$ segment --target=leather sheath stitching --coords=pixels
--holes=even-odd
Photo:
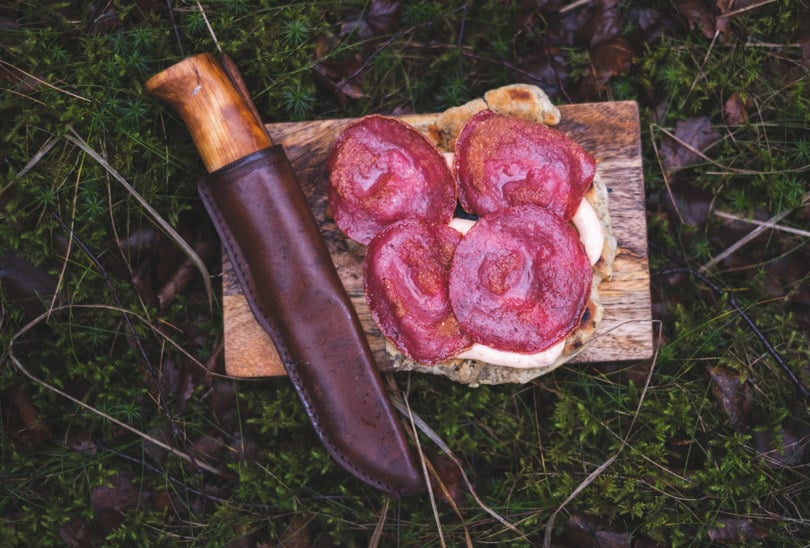
[[[215,201],[202,181],[198,186],[199,191],[212,215],[221,238],[225,241],[226,247],[244,292],[250,297],[248,301],[252,308],[256,308],[260,314],[256,317],[262,326],[271,336],[294,386],[299,394],[317,432],[321,434],[322,442],[326,445],[332,454],[339,458],[341,463],[369,482],[386,491],[393,493],[399,492],[391,485],[372,477],[357,466],[330,440],[321,424],[319,416],[312,404],[312,399],[302,384],[295,364],[283,343],[283,339],[277,329],[269,319],[256,297],[253,285],[240,249],[231,238],[224,218],[217,207]]]

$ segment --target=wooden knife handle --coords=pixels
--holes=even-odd
[[[184,60],[153,76],[145,84],[147,91],[176,109],[187,127],[209,173],[252,153],[273,145],[249,98],[245,97],[239,86],[214,56],[204,53]]]

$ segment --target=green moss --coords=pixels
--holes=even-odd
[[[223,440],[216,457],[207,458],[224,476],[204,472],[22,375],[5,351],[31,318],[6,285],[0,291],[1,391],[19,386],[53,435],[43,443],[21,443],[18,410],[4,395],[0,444],[0,544],[5,545],[60,544],[60,528],[71,520],[86,520],[97,539],[108,544],[225,544],[245,536],[252,542],[279,543],[296,516],[305,516],[311,538],[349,546],[367,544],[384,507],[384,497],[344,473],[321,446],[287,380],[226,381],[201,369],[222,336],[219,294],[212,312],[197,290],[185,292],[163,309],[145,301],[131,283],[143,256],[120,253],[116,241],[153,223],[140,205],[103,167],[61,137],[72,130],[97,151],[173,226],[206,230],[194,184],[203,168],[178,115],[144,94],[145,79],[186,55],[223,49],[238,64],[263,118],[268,122],[356,116],[370,112],[435,112],[532,73],[531,55],[544,51],[557,19],[528,2],[403,2],[397,27],[371,39],[341,32],[341,23],[362,17],[368,2],[215,1],[174,7],[173,17],[128,1],[107,3],[120,20],[113,29],[89,21],[96,4],[32,0],[2,12],[19,24],[2,26],[0,112],[0,254],[22,257],[60,281],[61,302],[89,306],[59,311],[15,339],[13,353],[30,372],[102,412],[191,454],[203,435]],[[769,466],[756,445],[755,435],[769,433],[776,453],[789,450],[779,443],[786,420],[807,427],[807,408],[749,328],[729,312],[728,303],[691,279],[674,285],[654,277],[653,292],[665,312],[667,343],[660,348],[651,381],[637,416],[645,369],[633,364],[573,365],[523,386],[466,388],[432,376],[396,376],[412,407],[457,454],[484,501],[539,543],[550,515],[591,473],[622,449],[617,458],[559,514],[554,531],[562,534],[568,514],[585,511],[608,521],[612,529],[670,544],[709,545],[708,531],[729,516],[753,519],[768,530],[767,545],[806,544],[810,491],[804,465]],[[698,28],[672,31],[638,46],[631,71],[613,78],[596,100],[625,99],[640,101],[651,269],[681,263],[698,268],[725,248],[721,221],[710,216],[701,227],[685,227],[666,211],[668,185],[677,176],[710,194],[715,207],[745,217],[760,209],[771,215],[802,207],[810,158],[810,103],[800,50],[792,45],[806,7],[798,1],[779,1],[733,16],[727,41],[706,39]],[[806,257],[806,241],[795,235],[773,234],[743,250],[756,256],[739,269],[712,269],[712,279],[736,298],[791,366],[808,363],[810,348],[796,308],[788,305],[807,274],[777,278],[770,269],[782,258]],[[712,161],[663,175],[653,143],[678,122],[707,115],[721,138],[706,154]],[[469,499],[461,507],[463,521],[447,506],[438,507],[446,543],[463,545],[466,528],[475,543],[526,545]],[[382,544],[438,544],[435,517],[425,498],[390,503]],[[712,392],[705,370],[715,364],[734,370],[753,386],[751,428],[735,429]],[[91,493],[123,472],[130,475],[149,503],[126,510],[120,526],[107,531],[94,522]],[[579,84],[593,71],[591,50],[581,40],[562,48],[569,96],[576,101]],[[363,97],[341,97],[311,71],[317,61],[333,63],[355,78]],[[190,391],[154,388],[142,350],[156,374],[189,373]],[[732,93],[738,93],[747,115],[740,125],[728,125],[722,108]],[[67,441],[85,431],[97,449],[80,452]],[[232,416],[217,406],[231,394],[220,383],[228,383],[240,405]],[[20,172],[53,137],[56,144],[22,176]],[[159,510],[154,500],[165,490],[174,506]],[[652,3],[667,18],[676,14],[670,2]],[[630,41],[639,29],[622,20],[622,35]],[[75,231],[69,257],[65,257],[69,235],[56,216]],[[795,213],[783,221],[798,227],[804,218]],[[105,270],[79,248],[85,244]],[[131,330],[117,307],[130,312]]]

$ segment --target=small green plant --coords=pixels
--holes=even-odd
[[[292,115],[293,119],[301,120],[306,118],[312,111],[312,107],[315,99],[313,90],[305,88],[303,88],[299,82],[293,86],[285,88],[282,92],[283,108]]]

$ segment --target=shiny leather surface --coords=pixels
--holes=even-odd
[[[281,146],[277,145],[249,155],[203,178],[199,184],[200,194],[215,224],[251,308],[258,321],[270,335],[318,435],[329,452],[345,469],[368,484],[395,495],[419,493],[426,489],[425,482],[380,378],[359,321],[336,272],[327,249]]]

